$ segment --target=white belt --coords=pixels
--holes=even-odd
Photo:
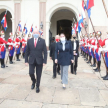
[[[20,45],[20,42],[17,42],[15,43]]]

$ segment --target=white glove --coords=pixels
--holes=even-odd
[[[91,48],[89,50],[91,53]]]
[[[103,48],[99,48],[99,51],[102,52],[103,50]]]
[[[14,42],[13,44],[14,48],[16,45]]]
[[[88,45],[85,45],[86,48]]]
[[[94,48],[93,44],[92,46],[91,44],[91,48]]]
[[[12,47],[7,48],[10,50],[11,48]]]
[[[7,45],[11,45],[12,44],[8,42]]]
[[[90,42],[93,43],[95,41],[93,40]]]
[[[97,49],[97,45],[96,46],[95,44],[94,49]]]
[[[103,48],[103,51],[108,52],[108,48],[106,47],[107,48]]]
[[[13,45],[13,43],[9,44],[12,45]]]
[[[90,44],[88,44],[88,47],[90,47]]]

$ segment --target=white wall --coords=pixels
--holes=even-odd
[[[5,8],[10,11],[11,15],[12,13],[14,18],[14,2],[12,1],[0,1],[0,9],[4,9]]]
[[[59,4],[63,5],[62,4],[67,4],[70,5],[72,7],[73,6],[76,10],[78,10],[78,6],[81,4],[81,0],[47,0],[46,6],[47,8],[46,8],[46,16],[53,7],[57,7],[58,6],[58,8],[59,8]],[[64,8],[64,9],[66,9],[65,5],[62,9]],[[75,10],[72,11],[75,12]],[[59,9],[58,9],[59,10]],[[53,14],[54,14],[54,13]],[[76,13],[75,13],[76,14]]]
[[[32,26],[37,26],[38,29],[39,27],[39,0],[22,0],[21,5],[21,19],[23,27],[24,25],[27,21],[27,26],[29,32],[32,24],[34,25]]]

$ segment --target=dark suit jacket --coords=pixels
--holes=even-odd
[[[50,56],[54,62],[55,59],[55,52],[56,42],[53,42],[50,47]]]
[[[80,41],[76,40],[76,51],[78,58],[79,56],[79,42]],[[74,41],[71,41],[73,48],[74,50]]]
[[[61,42],[59,42],[56,44],[55,55],[55,59],[58,59],[58,64],[63,66],[70,65],[71,64],[71,60],[73,60],[73,48],[71,42],[67,41],[66,40],[65,46],[65,50],[64,52],[62,48],[63,46]],[[59,55],[58,53],[59,51]]]
[[[28,64],[33,64],[36,59],[37,64],[40,64],[47,63],[47,50],[45,42],[45,40],[39,37],[38,40],[37,44],[36,45],[36,49],[34,46],[34,38],[29,39],[27,43],[27,46],[25,56],[25,63],[28,62],[30,63]],[[44,53],[44,58],[43,56]],[[28,59],[29,56],[29,61]]]

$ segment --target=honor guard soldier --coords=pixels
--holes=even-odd
[[[25,58],[25,54],[27,42],[25,38],[27,38],[24,36],[26,36],[24,32],[22,40],[22,52],[23,58]]]
[[[88,60],[89,52],[89,46],[88,48],[89,42],[89,34],[87,34],[86,37],[87,37],[86,42],[86,46],[85,44],[86,48],[86,62]],[[87,63],[89,63],[88,61]]]
[[[106,72],[106,76],[103,77],[103,80],[108,80],[108,33],[107,31],[107,35],[106,39],[103,40],[101,44],[101,46],[105,46],[105,48],[100,48],[100,51],[104,51],[105,53],[105,60],[107,68]]]
[[[98,64],[97,64],[97,68],[96,69],[94,69],[95,72],[99,72],[100,71],[100,66],[101,66],[101,53],[99,49],[99,45],[101,45],[102,42],[102,40],[101,40],[101,36],[102,35],[100,31],[97,32],[97,38],[98,38],[98,41],[97,40],[95,41],[95,46],[94,46],[94,49],[95,49],[96,59],[97,60]],[[99,42],[99,43],[98,43]]]
[[[89,46],[89,63],[91,63],[92,56],[91,53],[91,47],[92,35],[94,34],[90,33],[90,38],[88,48]]]
[[[93,36],[91,43],[91,54],[93,58],[93,65],[90,66],[95,67],[96,67],[96,62],[95,53],[95,49],[94,49],[96,38],[95,37],[95,33],[94,31]]]
[[[20,53],[20,41],[21,43],[19,32],[17,32],[17,35],[15,36],[17,36],[15,41],[16,47],[16,55],[17,61],[20,61],[19,57]]]
[[[13,37],[14,38],[12,33],[9,33],[9,37],[10,36],[8,40],[8,41],[11,45],[8,46],[9,54],[9,55],[10,64],[13,64],[13,60],[12,62],[15,49],[14,46],[15,45],[15,41],[13,41]]]
[[[85,40],[83,35],[83,41],[81,42],[83,42],[82,46],[83,52],[83,56],[85,59]]]
[[[88,40],[88,37],[86,33],[85,38],[85,48],[84,46],[85,52],[85,60],[86,62],[88,57],[87,52],[87,46],[88,42],[87,44]]]
[[[5,63],[4,62],[6,50],[5,44],[9,44],[8,45],[10,44],[6,41],[5,41],[4,37],[5,37],[4,31],[1,31],[0,36],[1,34],[0,39],[0,54],[1,64],[1,68],[5,68]]]
[[[83,53],[82,49],[82,46],[83,40],[81,35],[80,38],[80,42],[79,42],[81,53],[81,57]]]

